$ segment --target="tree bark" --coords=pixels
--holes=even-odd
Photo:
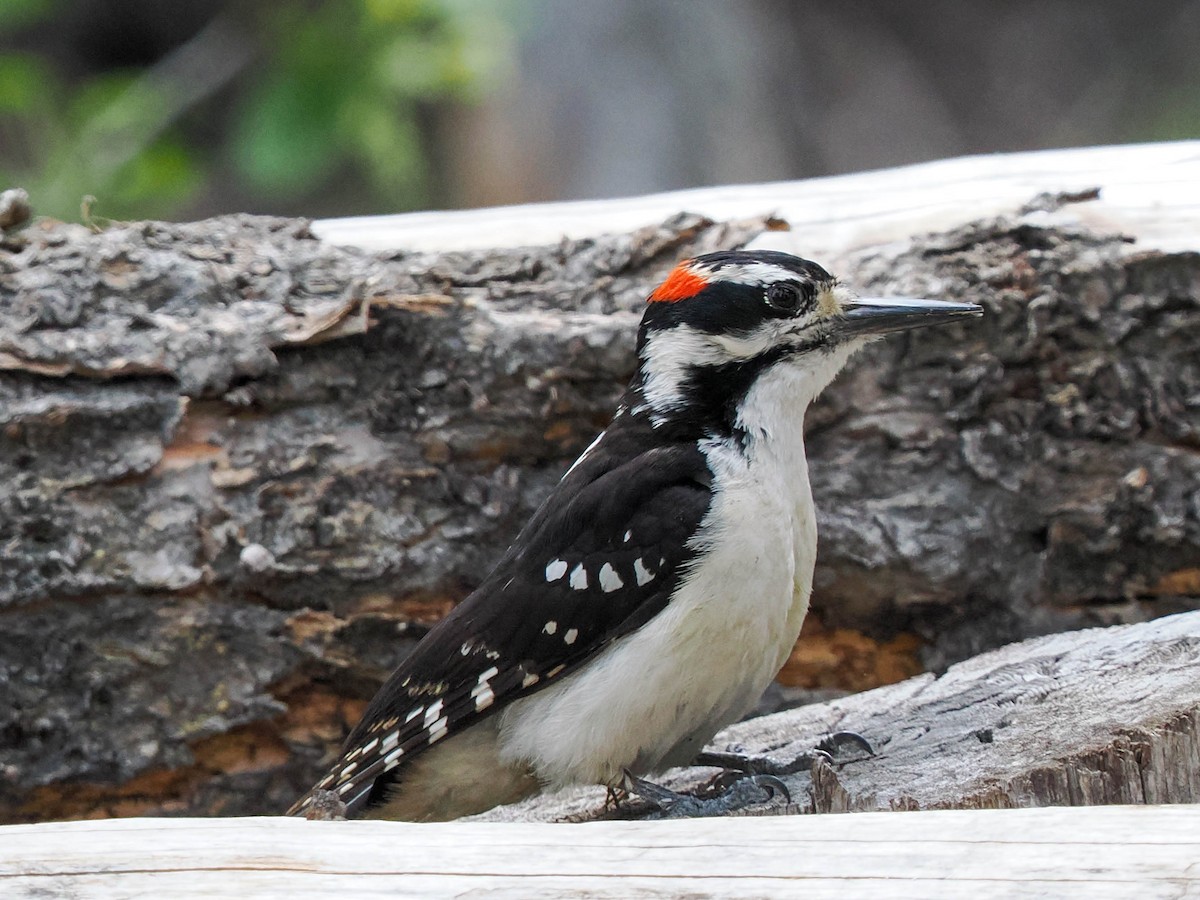
[[[602,428],[630,371],[638,308],[653,282],[680,256],[742,244],[773,224],[768,218],[720,223],[682,214],[656,228],[535,248],[375,255],[315,240],[305,222],[238,217],[188,225],[134,224],[94,233],[75,226],[38,225],[0,247],[0,711],[0,820],[143,813],[278,812],[308,785],[382,679],[427,627],[477,583],[578,451]],[[1200,256],[1190,251],[1137,250],[1119,235],[1066,226],[1046,213],[1060,202],[1046,198],[1026,209],[933,235],[844,255],[839,275],[859,291],[971,299],[988,308],[983,321],[886,340],[865,351],[809,415],[809,454],[822,531],[813,616],[781,680],[800,689],[861,689],[934,669],[1010,640],[1073,627],[1137,620],[1200,605]]]

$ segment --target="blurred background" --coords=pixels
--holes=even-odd
[[[1119,0],[1013,0],[868,3],[855,0],[73,0],[0,0],[0,186],[25,186],[38,213],[78,220],[84,196],[95,213],[110,217],[187,219],[236,211],[324,216],[624,195],[698,185],[801,178],[979,152],[1200,137],[1200,2],[1189,0],[1134,4]]]

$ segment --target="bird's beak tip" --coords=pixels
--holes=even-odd
[[[963,318],[975,318],[983,315],[983,307],[976,303],[907,298],[855,298],[844,301],[836,327],[837,332],[845,336],[882,334],[942,323]]]

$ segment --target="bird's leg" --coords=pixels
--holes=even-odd
[[[768,776],[782,777],[810,769],[817,756],[822,755],[832,762],[845,748],[853,748],[863,751],[869,756],[874,756],[873,746],[862,735],[849,731],[839,731],[826,736],[813,749],[785,762],[780,762],[764,756],[748,756],[734,752],[702,751],[696,758],[694,765],[711,766],[750,776]]]
[[[659,811],[648,815],[647,819],[663,819],[725,816],[751,806],[762,805],[781,795],[785,803],[790,802],[790,794],[782,781],[773,775],[750,775],[740,778],[714,797],[703,797],[677,792],[640,778],[625,770],[621,786],[627,794],[635,795],[657,807]]]
[[[623,805],[628,801],[629,793],[622,783],[606,785],[606,796],[604,806],[605,812],[620,810]]]

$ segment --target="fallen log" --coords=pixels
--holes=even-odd
[[[309,785],[379,682],[429,625],[478,582],[561,472],[604,423],[630,370],[637,311],[648,288],[677,257],[754,240],[816,255],[861,290],[975,300],[990,313],[976,326],[881,343],[863,355],[809,415],[809,452],[822,532],[814,614],[782,679],[801,690],[856,690],[898,680],[1037,633],[1156,616],[1200,605],[1200,415],[1200,268],[1195,145],[1183,144],[978,159],[780,188],[740,188],[572,209],[573,223],[595,216],[573,241],[529,211],[477,213],[486,226],[454,253],[427,249],[448,228],[470,231],[471,215],[413,217],[404,248],[370,252],[341,246],[345,225],[234,217],[187,225],[117,224],[100,232],[45,222],[0,243],[0,619],[7,645],[0,662],[0,821],[169,812],[248,813],[280,810]],[[939,233],[908,238],[920,217],[913,185],[937,207]],[[614,211],[632,230],[601,237]],[[798,219],[796,236],[779,230],[773,212]],[[480,235],[502,234],[501,249],[480,249]]]

